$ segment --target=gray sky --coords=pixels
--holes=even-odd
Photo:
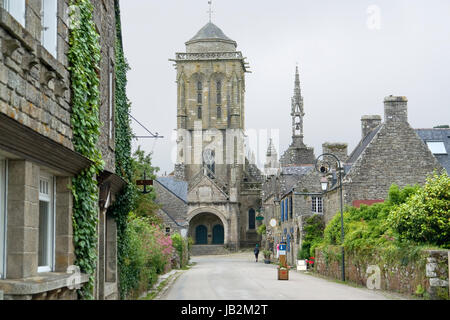
[[[450,0],[349,0],[345,1],[327,0],[316,1],[298,0],[214,0],[212,21],[229,37],[235,40],[250,64],[252,73],[246,75],[246,128],[260,130],[280,129],[280,144],[277,148],[283,152],[291,142],[291,98],[293,94],[295,66],[298,62],[305,113],[304,126],[305,143],[313,148],[317,157],[322,152],[322,142],[347,142],[350,153],[361,138],[361,115],[383,114],[383,98],[389,95],[407,96],[409,123],[415,128],[429,128],[450,122]],[[126,0],[121,2],[124,49],[131,68],[128,74],[128,96],[132,103],[132,114],[150,130],[165,136],[164,140],[141,140],[133,144],[134,149],[139,145],[148,152],[153,151],[153,165],[161,167],[161,173],[173,171],[172,154],[175,143],[171,138],[176,125],[176,72],[170,59],[178,52],[185,52],[185,42],[194,36],[208,21],[208,0]],[[133,121],[133,129],[136,135],[146,135],[145,131]],[[257,153],[267,150],[253,150]]]

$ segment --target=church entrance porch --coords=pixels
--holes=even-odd
[[[223,245],[225,242],[225,237],[224,226],[220,218],[214,214],[206,212],[203,212],[198,214],[192,218],[189,224],[189,236],[194,240],[194,245]]]

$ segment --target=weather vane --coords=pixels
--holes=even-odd
[[[209,2],[208,0],[209,8],[210,6],[209,11],[206,12],[209,13],[209,22],[211,22],[212,18],[212,12],[213,14],[212,7],[212,1],[210,0]]]

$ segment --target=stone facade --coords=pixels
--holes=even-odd
[[[343,185],[344,205],[354,205],[354,201],[383,201],[387,196],[390,186],[394,183],[401,187],[417,184],[424,184],[427,176],[435,170],[439,171],[444,169],[407,121],[407,99],[403,97],[394,97],[390,96],[385,99],[385,121],[377,126],[364,137],[349,157],[347,161],[348,166],[343,177]],[[326,221],[330,220],[339,210],[340,201],[337,189],[333,189],[327,193],[325,204],[326,210]]]
[[[303,228],[305,220],[313,214],[323,214],[323,208],[320,184],[320,174],[314,169],[315,157],[313,148],[307,147],[303,141],[303,119],[305,115],[300,86],[298,67],[295,76],[294,95],[292,102],[292,143],[280,159],[280,169],[270,171],[266,169],[267,175],[263,187],[262,197],[264,214],[264,221],[266,225],[267,234],[265,246],[276,254],[276,245],[282,241],[287,242],[287,261],[291,266],[296,263],[298,250],[301,246],[304,233]],[[275,161],[269,156],[273,153],[271,145],[269,147],[266,167],[271,167]],[[276,223],[275,228],[269,224],[273,218]]]
[[[245,108],[245,77],[248,67],[241,52],[236,51],[237,43],[229,38],[216,26],[210,22],[203,27],[193,38],[186,43],[186,53],[176,53],[177,88],[177,161],[174,174],[176,179],[187,181],[187,212],[182,212],[189,227],[189,234],[197,244],[222,244],[226,247],[236,249],[242,246],[254,246],[257,241],[255,215],[260,206],[260,190],[261,174],[256,166],[249,164],[244,152]]]
[[[67,54],[69,47],[69,0],[57,0],[54,8],[42,8],[40,0],[23,0],[23,12],[9,11],[0,0],[0,123],[0,194],[5,194],[5,198],[0,197],[0,222],[7,221],[0,229],[0,290],[4,291],[4,299],[77,299],[76,288],[70,285],[75,278],[82,284],[88,281],[87,275],[72,273],[75,257],[73,239],[72,212],[73,201],[70,186],[73,177],[91,165],[90,161],[73,150],[71,122],[71,87]],[[115,14],[114,0],[94,1],[94,19],[99,32],[102,52],[100,79],[100,120],[104,123],[98,145],[106,164],[105,169],[98,177],[100,192],[98,235],[98,261],[94,296],[98,299],[118,298],[117,287],[116,228],[114,219],[105,213],[124,182],[114,174],[115,169],[113,104],[114,88],[109,84],[114,83]],[[46,26],[46,30],[54,32],[56,48],[42,41],[43,24],[42,15],[55,17],[53,28]]]

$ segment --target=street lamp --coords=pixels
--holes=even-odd
[[[325,153],[316,158],[315,168],[318,172],[322,174],[323,176],[320,181],[322,190],[326,194],[328,187],[328,180],[325,175],[332,170],[332,166],[329,162],[325,161],[325,156],[333,158],[336,162],[336,166],[339,177],[340,202],[341,226],[341,242],[342,264],[342,281],[345,281],[345,266],[344,243],[344,230],[343,207],[343,202],[342,179],[343,169],[342,164],[338,157],[333,154],[329,153]],[[320,159],[322,158],[324,158],[321,162]]]

